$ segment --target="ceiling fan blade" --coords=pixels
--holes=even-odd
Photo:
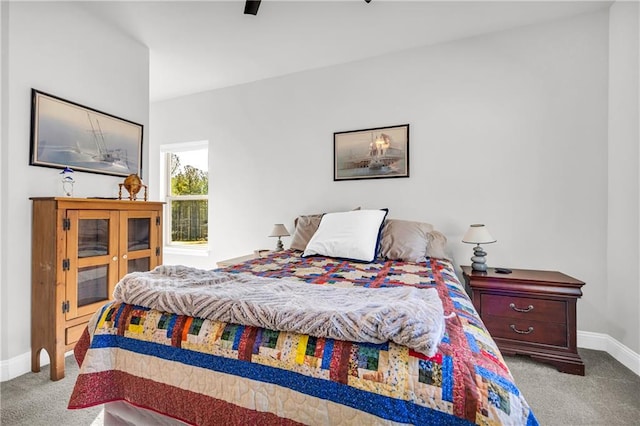
[[[247,0],[245,4],[244,14],[248,14],[257,15],[258,10],[261,2],[261,0]]]

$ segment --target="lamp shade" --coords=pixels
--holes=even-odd
[[[275,224],[273,228],[269,237],[277,237],[288,236],[290,235],[284,224]]]
[[[462,242],[466,243],[475,244],[484,244],[493,243],[498,241],[492,237],[487,229],[484,224],[472,224],[466,232],[463,237]]]

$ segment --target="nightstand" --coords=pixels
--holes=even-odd
[[[261,250],[253,252],[254,253],[229,259],[218,261],[216,263],[219,268],[224,268],[246,262],[247,261],[259,258],[260,257],[264,257],[270,253],[270,250]]]
[[[584,364],[577,352],[576,337],[576,301],[582,294],[581,288],[585,283],[560,272],[548,271],[513,269],[511,274],[496,273],[494,267],[485,272],[472,271],[471,266],[461,266],[466,283],[472,290],[473,304],[503,355],[512,355],[519,354],[528,355],[533,359],[554,365],[559,371],[572,374],[584,375]]]

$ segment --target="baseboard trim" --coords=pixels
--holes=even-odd
[[[581,348],[605,351],[626,367],[640,377],[640,354],[636,353],[626,346],[610,336],[606,334],[583,331],[577,331],[577,346]],[[7,381],[31,371],[31,353],[27,352],[11,359],[0,361],[0,382]],[[44,349],[41,353],[41,366],[49,365],[49,357]],[[69,356],[74,353],[70,350],[64,356]]]
[[[605,351],[626,367],[640,377],[640,354],[636,353],[626,346],[610,336],[606,334],[583,331],[577,330],[577,346],[581,348]]]
[[[22,354],[8,360],[4,360],[0,361],[0,382],[7,381],[27,373],[31,372],[31,352]],[[42,367],[49,364],[50,360],[46,350],[42,350],[40,356],[40,366]],[[65,352],[65,356],[73,355],[73,351]]]

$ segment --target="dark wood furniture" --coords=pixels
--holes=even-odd
[[[40,351],[45,348],[50,358],[50,380],[58,380],[64,377],[64,353],[73,349],[93,314],[105,303],[111,299],[115,285],[124,275],[130,272],[149,270],[162,263],[162,220],[163,202],[153,202],[85,199],[77,198],[31,198],[33,202],[32,253],[32,311],[31,328],[32,372],[40,372]]]
[[[489,268],[487,272],[472,271],[471,266],[462,266],[464,279],[472,291],[473,303],[490,333],[504,355],[525,354],[536,360],[554,365],[559,371],[572,374],[584,375],[584,364],[577,352],[576,337],[576,301],[582,294],[581,288],[585,283],[560,272],[513,269],[511,274],[496,273],[494,268]]]

